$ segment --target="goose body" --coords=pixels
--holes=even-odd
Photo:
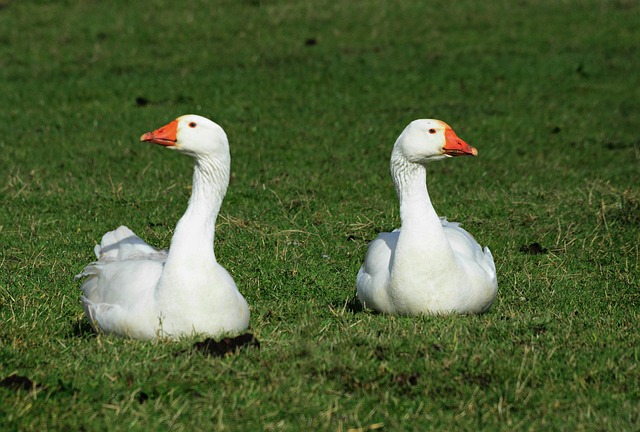
[[[407,126],[395,143],[391,158],[391,172],[400,204],[401,228],[391,232],[384,232],[370,243],[364,262],[357,276],[357,296],[364,306],[380,312],[410,315],[454,313],[481,313],[489,309],[495,298],[498,286],[495,265],[489,247],[482,248],[469,233],[457,223],[438,217],[431,203],[426,184],[426,166],[429,162],[452,156],[477,155],[477,150],[461,140],[447,124],[438,120],[416,120]]]
[[[105,234],[94,250],[97,260],[86,267],[78,276],[86,278],[81,288],[83,305],[87,319],[97,331],[142,339],[161,337],[174,339],[195,334],[218,335],[243,331],[248,327],[250,314],[248,306],[230,274],[216,261],[213,244],[216,219],[229,182],[230,166],[229,146],[226,135],[219,125],[201,116],[187,115],[179,118],[165,126],[142,136],[141,141],[155,143],[187,154],[195,158],[192,192],[186,212],[177,225],[168,251],[153,248],[124,226]]]

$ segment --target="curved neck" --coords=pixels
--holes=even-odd
[[[431,251],[440,256],[451,249],[442,227],[440,220],[431,202],[426,185],[426,168],[422,165],[410,162],[398,150],[394,149],[391,159],[391,173],[400,204],[401,227],[400,231],[399,248],[414,252],[420,251],[421,255]]]
[[[228,186],[230,159],[228,155],[226,160],[215,159],[199,156],[195,161],[191,196],[186,212],[178,222],[172,239],[165,269],[171,268],[174,262],[190,262],[215,263],[215,255],[213,246],[215,231],[215,222]]]

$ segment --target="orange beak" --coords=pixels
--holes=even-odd
[[[446,142],[443,148],[445,155],[454,156],[459,156],[470,155],[477,156],[478,150],[468,144],[456,135],[456,134],[451,128],[447,128],[445,132],[445,138]]]
[[[150,142],[164,146],[171,147],[176,145],[177,137],[177,133],[178,121],[174,120],[168,124],[152,132],[148,132],[144,134],[140,137],[140,142]]]

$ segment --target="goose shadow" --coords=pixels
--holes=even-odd
[[[71,329],[68,330],[67,335],[68,338],[92,338],[96,337],[96,333],[91,325],[84,316],[81,318],[77,318],[71,322]]]
[[[331,308],[338,310],[343,309],[353,314],[360,313],[364,311],[364,309],[361,304],[356,295],[354,295],[343,301],[335,301],[331,302]]]

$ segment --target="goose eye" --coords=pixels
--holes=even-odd
[[[195,122],[191,122],[187,125],[191,128],[195,128],[196,127],[196,123]]]
[[[432,128],[427,131],[431,134],[435,134],[436,132],[436,130]]]

